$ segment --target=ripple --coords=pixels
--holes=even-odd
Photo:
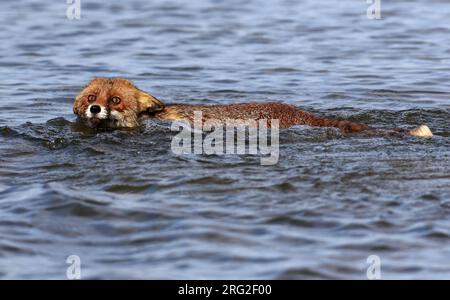
[[[148,189],[153,186],[151,184],[137,185],[120,184],[116,184],[105,188],[105,191],[109,192],[118,193],[139,193],[148,190]]]
[[[339,223],[332,221],[319,220],[309,219],[311,220],[297,218],[288,216],[276,216],[267,220],[265,223],[270,224],[275,224],[293,226],[305,228],[333,228],[339,225],[337,224]]]
[[[363,21],[364,11],[347,0],[336,6],[318,5],[316,1],[248,1],[244,3],[200,1],[193,3],[137,0],[128,3],[84,2],[81,20],[68,21],[60,12],[60,4],[38,1],[25,6],[11,0],[3,5],[0,58],[0,262],[2,279],[63,279],[67,255],[76,254],[82,258],[84,278],[229,279],[365,279],[367,255],[376,254],[382,258],[383,279],[447,278],[449,274],[450,152],[449,64],[446,27],[435,23],[448,17],[442,1],[416,1],[407,11],[402,4],[387,2],[383,9],[384,22]],[[412,128],[426,123],[436,135],[428,140],[392,136],[344,135],[335,129],[298,126],[280,131],[280,159],[277,165],[261,167],[259,157],[233,156],[174,155],[170,148],[170,123],[150,122],[138,130],[96,131],[73,121],[72,100],[89,79],[98,76],[119,76],[133,79],[137,85],[167,102],[215,104],[254,101],[284,101],[325,117],[347,119],[384,128]]]

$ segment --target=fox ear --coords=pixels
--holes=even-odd
[[[81,95],[78,95],[75,99],[73,106],[73,110],[74,114],[79,115],[79,107],[81,103]]]
[[[161,111],[164,109],[165,105],[159,100],[155,97],[149,94],[142,91],[139,91],[138,98],[138,100],[140,112],[149,112],[149,113]]]

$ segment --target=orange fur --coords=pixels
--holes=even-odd
[[[75,99],[73,110],[86,124],[92,127],[103,125],[110,128],[129,127],[135,127],[139,126],[142,116],[149,116],[160,119],[173,120],[184,120],[192,122],[194,117],[194,111],[202,111],[203,121],[215,119],[222,123],[229,119],[252,120],[257,121],[263,119],[267,120],[270,127],[270,120],[278,119],[280,128],[287,128],[299,124],[322,127],[336,127],[347,133],[351,133],[372,130],[369,126],[349,121],[322,118],[301,110],[294,106],[278,102],[262,103],[246,103],[223,105],[172,104],[167,106],[153,96],[140,90],[128,80],[120,78],[95,78],[85,87]],[[89,109],[93,104],[102,107],[102,114],[108,116],[103,119],[89,113]],[[422,129],[423,130],[412,130],[409,134],[419,136],[430,136],[431,131]],[[115,96],[122,100],[117,104],[112,101]],[[397,129],[390,132],[398,132],[403,130]],[[94,94],[95,102],[91,99]]]

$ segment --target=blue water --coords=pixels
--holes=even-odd
[[[450,278],[450,43],[450,3],[442,1],[382,1],[381,21],[367,18],[367,1],[173,1],[81,1],[81,20],[70,20],[66,18],[67,1],[29,1],[0,1],[0,279],[66,279],[67,257],[74,254],[81,258],[82,278],[257,279],[298,279],[315,278],[366,279],[367,256],[379,255],[383,279]],[[281,131],[279,163],[273,166],[261,166],[259,156],[175,155],[170,149],[171,136],[160,124],[138,131],[90,132],[76,126],[71,103],[82,87],[95,76],[121,76],[166,102],[222,104],[249,101],[284,101],[325,116],[346,118],[380,127],[411,127],[427,123],[436,135],[431,139],[386,137],[345,136],[334,130],[299,126]]]

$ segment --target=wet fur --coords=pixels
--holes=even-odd
[[[140,90],[129,81],[125,79],[117,78],[96,78],[87,84],[76,98],[74,102],[73,109],[74,113],[87,125],[91,127],[103,126],[110,128],[119,128],[121,127],[130,128],[139,126],[142,115],[151,112],[155,112],[163,109],[164,104],[151,95]],[[88,107],[93,104],[99,105],[106,108],[107,118],[101,120],[89,118],[87,111]],[[123,100],[117,105],[113,105],[110,99],[114,96],[118,96]],[[96,101],[90,103],[88,99],[89,95],[96,95]]]
[[[298,124],[313,126],[338,128],[345,133],[353,133],[365,131],[380,131],[363,124],[342,120],[336,120],[319,117],[291,105],[277,102],[261,103],[246,103],[223,105],[170,104],[166,105],[155,97],[140,90],[128,80],[119,78],[98,78],[91,81],[80,93],[76,98],[73,107],[74,111],[88,126],[93,127],[101,125],[112,128],[127,127],[135,127],[139,126],[143,117],[151,117],[166,120],[184,120],[193,123],[194,111],[202,111],[203,121],[215,119],[222,124],[229,119],[256,120],[267,119],[269,127],[271,119],[279,119],[279,128],[287,128]],[[108,117],[104,121],[93,120],[85,113],[90,104],[87,98],[91,93],[97,96],[95,103],[106,107]],[[423,126],[420,135],[415,133],[414,129],[410,134],[421,136],[432,136],[427,126]],[[110,100],[112,96],[117,96],[124,100],[118,105],[111,104]],[[392,129],[384,132],[408,132],[400,129]]]
[[[301,124],[313,126],[328,127],[336,127],[347,133],[354,132],[359,132],[370,128],[366,125],[345,121],[339,121],[316,117],[312,114],[305,112],[294,106],[278,102],[271,102],[267,103],[244,103],[224,105],[201,105],[175,104],[166,106],[164,110],[155,114],[155,118],[166,119],[186,120],[193,123],[194,111],[202,111],[203,122],[212,119],[220,121],[223,123],[228,119],[239,120],[246,120],[248,119],[255,120],[266,119],[269,127],[272,119],[279,119],[279,128],[287,128]]]

